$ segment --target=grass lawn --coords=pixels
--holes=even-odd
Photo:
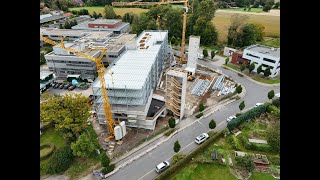
[[[247,15],[249,18],[247,22],[250,23],[257,23],[261,24],[265,26],[265,36],[270,37],[280,37],[280,16],[276,16],[258,15],[249,14]],[[218,38],[220,42],[222,42],[226,43],[227,39],[228,29],[230,25],[230,20],[233,13],[217,12],[216,11],[215,16],[212,20],[218,32],[219,36]]]
[[[83,175],[85,175],[92,171],[93,169],[92,167],[99,164],[99,159],[97,155],[95,158],[88,158],[84,159],[80,158],[75,158],[73,162],[69,168],[68,168],[64,174],[68,176],[71,179],[77,179]]]
[[[250,176],[249,180],[273,180],[276,178],[272,178],[274,177],[270,174],[268,173],[252,173],[251,178]]]
[[[48,153],[50,151],[50,147],[47,147],[40,150],[40,156],[44,156],[43,155]]]
[[[273,47],[278,48],[280,47],[280,38],[265,37],[263,41],[259,42],[256,43],[259,44],[260,44]]]
[[[237,66],[229,63],[227,65],[223,65],[226,66],[235,70],[240,71],[240,67]]]
[[[143,12],[147,12],[148,10],[149,9],[135,8],[113,8],[116,14],[122,16],[126,13],[129,12],[127,13],[131,12],[135,14],[139,14]],[[82,7],[70,8],[69,7],[70,11],[74,10],[87,9],[91,15],[94,11],[98,14],[99,13],[101,13],[103,16],[104,14],[104,7],[100,6],[89,6],[85,7]]]
[[[225,9],[221,9],[223,10],[238,11],[246,12],[255,12],[260,13],[258,12],[263,12],[262,8],[252,8],[250,9],[252,10],[248,11],[248,7],[247,9],[246,7],[246,11],[244,11],[245,8],[229,8]]]
[[[228,167],[223,165],[213,164],[189,164],[188,166],[178,171],[173,177],[169,178],[171,180],[196,180],[194,179],[209,180],[215,179],[219,180],[221,179],[228,180],[236,180],[237,178],[233,176],[230,172]]]

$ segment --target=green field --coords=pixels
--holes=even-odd
[[[147,12],[148,10],[149,9],[135,8],[113,8],[116,14],[122,16],[126,13],[129,12],[131,12],[135,14],[139,14],[143,12]],[[101,13],[103,16],[104,12],[104,7],[99,6],[95,6],[91,7],[90,6],[86,7],[82,7],[70,8],[69,7],[70,11],[74,10],[87,9],[91,15],[94,11],[98,14],[99,13]]]
[[[249,179],[250,180],[275,180],[275,179],[271,174],[267,173],[253,173]]]
[[[233,176],[230,172],[228,167],[223,165],[213,164],[191,164],[186,167],[178,171],[170,180],[193,180],[197,179],[206,180],[211,180],[215,179],[220,180],[220,179],[227,180],[236,180],[237,178]]]
[[[247,16],[249,17],[248,22],[251,23],[257,23],[261,24],[265,26],[265,36],[272,37],[280,37],[280,16],[278,16],[256,15],[248,14]],[[227,40],[228,29],[230,25],[230,21],[232,14],[232,13],[217,12],[216,11],[215,16],[212,20],[219,34],[219,41],[222,42],[226,42]]]
[[[268,46],[271,46],[277,48],[281,47],[280,46],[280,38],[277,38],[265,37],[263,41],[259,42],[256,43],[264,45]]]
[[[258,13],[263,12],[262,8],[252,8],[250,9],[252,10],[248,11],[248,8],[245,9],[247,10],[245,11],[244,10],[245,8],[228,8],[226,9],[221,9],[224,10],[237,11],[248,12],[256,12]]]

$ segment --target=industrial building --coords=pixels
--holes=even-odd
[[[59,28],[61,23],[63,26],[66,22],[67,21],[72,22],[70,21],[75,21],[79,24],[80,23],[91,21],[95,20],[93,19],[95,18],[92,18],[88,15],[82,15],[77,17],[71,18],[65,18],[60,20],[54,24],[50,24],[49,27],[50,28]]]
[[[47,30],[46,32],[49,38],[55,38],[60,34],[70,38],[74,38],[77,40],[65,42],[65,47],[69,47],[77,50],[87,54],[96,58],[101,54],[101,50],[97,49],[88,49],[91,48],[104,48],[104,47],[108,49],[107,53],[104,55],[102,60],[106,68],[114,60],[118,58],[126,49],[126,43],[135,39],[136,35],[134,34],[125,34],[115,35],[111,32],[104,31],[102,32],[97,31],[89,32],[72,30],[68,31],[64,30]],[[54,46],[53,51],[45,55],[45,59],[46,59],[49,70],[55,74],[57,78],[62,79],[66,79],[68,75],[80,75],[81,79],[93,80],[97,77],[96,70],[96,64],[90,60],[75,55],[58,47]],[[57,35],[49,35],[51,34],[55,34]],[[78,39],[75,37],[80,37]]]
[[[77,30],[83,30],[100,31],[111,31],[115,34],[119,34],[128,32],[129,30],[129,23],[123,22],[121,20],[113,19],[98,19],[91,21],[87,21],[80,23],[78,23],[78,25],[73,26],[72,29]]]
[[[49,14],[43,14],[45,15],[40,15],[40,25],[54,21],[55,21],[65,18],[63,15],[64,14],[58,14],[60,15],[56,14],[55,15]]]
[[[167,57],[168,41],[168,31],[143,31],[136,39],[134,42],[128,43],[126,52],[119,58],[114,60],[107,69],[108,73],[105,73],[105,79],[108,92],[109,101],[114,119],[124,121],[127,126],[154,130],[157,118],[165,113],[165,107],[164,98],[153,93],[160,79],[160,75],[163,69],[165,61]],[[101,96],[101,89],[100,82],[97,78],[92,86],[95,99],[95,107],[98,119],[100,124],[106,124],[105,113],[103,107],[103,99]]]
[[[52,72],[44,71],[40,71],[40,93],[44,92],[44,91],[50,87],[50,83],[54,80],[54,77]]]
[[[60,41],[62,36],[65,41],[73,41],[82,37],[89,35],[91,33],[88,31],[77,30],[65,29],[56,29],[44,28],[40,28],[40,35],[44,37],[48,38],[55,41]]]
[[[270,77],[274,77],[280,74],[280,48],[275,48],[258,44],[255,45],[252,45],[244,49],[244,51],[242,54],[238,53],[233,53],[231,63],[238,64],[245,63],[247,64],[253,62],[255,63],[255,68],[252,72],[257,72],[257,68],[261,65],[262,65],[262,70],[264,70],[268,67],[270,67],[271,73]]]
[[[174,70],[170,69],[166,72],[166,93],[165,97],[166,101],[166,108],[172,112],[175,116],[179,117],[179,121],[183,118],[184,114],[185,104],[186,91],[187,79],[187,73],[182,71],[178,71],[178,69]]]

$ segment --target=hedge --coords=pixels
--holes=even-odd
[[[280,98],[277,98],[272,100],[272,104],[279,108],[280,108]]]
[[[219,138],[223,136],[223,131],[221,131],[212,136],[210,136],[210,134],[212,134],[215,132],[208,132],[209,136],[208,140],[203,143],[200,145],[194,150],[184,158],[180,160],[175,164],[173,165],[161,174],[154,179],[157,180],[164,180],[168,179],[170,175],[177,172],[178,170],[184,166],[194,157],[205,150],[206,148]]]
[[[41,150],[45,148],[50,148],[50,149],[47,153],[42,155],[42,157],[40,154],[40,161],[46,159],[51,156],[55,149],[55,145],[53,144],[42,144],[44,145],[40,145],[40,150]]]
[[[112,171],[114,170],[115,166],[115,164],[110,164],[109,166],[102,169],[101,172],[101,173],[106,174],[107,174]]]
[[[203,114],[202,112],[200,113],[194,117],[199,118],[204,115]]]
[[[261,144],[251,143],[247,143],[245,146],[246,149],[257,151],[266,152],[273,152],[271,146],[267,144]]]
[[[228,123],[227,128],[228,126],[229,131],[231,131],[238,126],[246,121],[247,121],[256,117],[263,113],[265,113],[269,104],[263,104],[263,105],[256,107],[242,114]]]
[[[69,146],[65,146],[61,148],[54,152],[52,156],[49,160],[46,169],[46,173],[49,174],[58,174],[63,172],[68,169],[72,162],[74,158],[71,148]]]
[[[164,136],[168,136],[172,134],[176,129],[175,128],[171,128],[171,129],[164,133]]]

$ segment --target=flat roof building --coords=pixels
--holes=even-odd
[[[126,121],[127,126],[149,129],[154,129],[156,124],[156,119],[165,109],[164,103],[156,102],[152,103],[153,99],[153,90],[155,89],[160,78],[160,74],[163,68],[167,53],[168,37],[168,31],[144,31],[139,36],[134,43],[127,46],[127,50],[119,59],[115,60],[107,70],[110,73],[105,73],[105,79],[108,92],[109,101],[114,119],[119,119],[122,121]],[[103,107],[103,100],[101,95],[100,83],[98,79],[92,85],[94,94],[96,98],[95,103],[96,110],[100,124],[106,124],[105,114]],[[151,104],[160,104],[161,106],[159,113],[152,112],[154,110],[149,111]],[[153,118],[148,118],[148,114],[156,114]]]
[[[63,15],[58,15],[46,14],[44,15],[40,15],[40,25],[46,23],[53,21],[54,21],[65,18]]]
[[[111,31],[116,34],[118,34],[125,33],[129,31],[129,23],[123,22],[121,20],[113,19],[95,19],[97,20],[83,22],[78,24],[78,25],[73,26],[72,29],[79,30],[84,30],[101,31]]]

